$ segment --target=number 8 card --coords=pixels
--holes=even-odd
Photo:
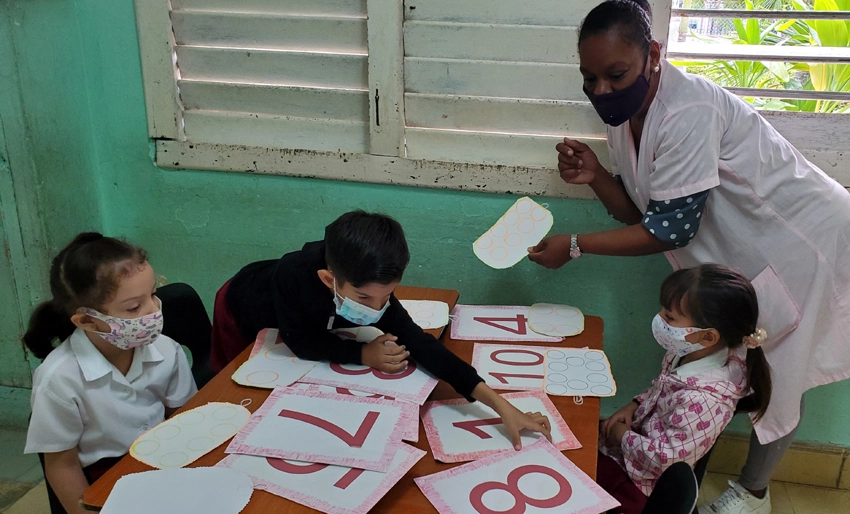
[[[517,451],[502,452],[483,459],[442,472],[418,478],[414,481],[440,514],[492,514],[517,513],[600,514],[620,504],[546,440],[542,439]]]

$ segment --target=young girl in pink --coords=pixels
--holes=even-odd
[[[767,408],[771,393],[770,370],[760,346],[766,337],[764,330],[757,328],[758,304],[753,287],[744,276],[724,266],[707,264],[676,271],[663,282],[660,295],[661,310],[652,323],[653,336],[666,351],[660,375],[650,387],[600,425],[598,483],[621,502],[622,506],[613,512],[640,513],[657,480],[664,470],[675,462],[684,461],[692,466],[708,452],[733,416],[738,400],[751,394],[755,405],[754,420],[758,420]]]

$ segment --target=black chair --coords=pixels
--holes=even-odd
[[[192,374],[199,389],[215,376],[210,366],[211,324],[209,316],[200,297],[192,287],[183,283],[173,283],[158,288],[156,294],[161,299],[164,321],[163,334],[173,339],[190,350],[192,357]]]
[[[677,462],[665,470],[658,480],[641,514],[691,514],[696,506],[699,487],[693,471],[686,462]]]

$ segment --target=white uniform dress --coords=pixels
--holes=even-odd
[[[760,312],[759,325],[769,333],[764,349],[772,370],[773,389],[770,407],[755,429],[762,445],[788,434],[799,423],[801,395],[808,389],[850,377],[850,192],[809,162],[747,103],[705,79],[685,73],[662,60],[660,84],[645,121],[639,152],[637,156],[628,123],[608,129],[608,143],[614,175],[620,175],[628,195],[644,213],[650,201],[672,200],[710,189],[699,229],[688,246],[665,253],[675,269],[692,267],[704,263],[719,263],[737,269],[752,281],[758,295]],[[691,234],[672,234],[666,237],[686,237]]]
[[[101,459],[125,455],[136,438],[163,421],[166,408],[181,407],[197,390],[186,357],[181,347],[171,338],[162,335],[150,345],[135,348],[132,362],[126,376],[109,362],[90,341],[83,330],[77,328],[72,335],[51,352],[35,372],[31,400],[32,414],[24,453],[52,453],[77,448],[81,465],[85,467]]]

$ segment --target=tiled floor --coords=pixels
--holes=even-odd
[[[25,431],[0,428],[0,514],[49,514],[46,490],[40,465],[36,456],[22,454],[25,440]],[[771,483],[772,509],[773,514],[833,514],[850,512],[850,491],[804,486],[779,482]],[[700,494],[701,501],[712,501],[727,488],[727,480],[735,480],[734,476],[710,473],[705,476]]]

